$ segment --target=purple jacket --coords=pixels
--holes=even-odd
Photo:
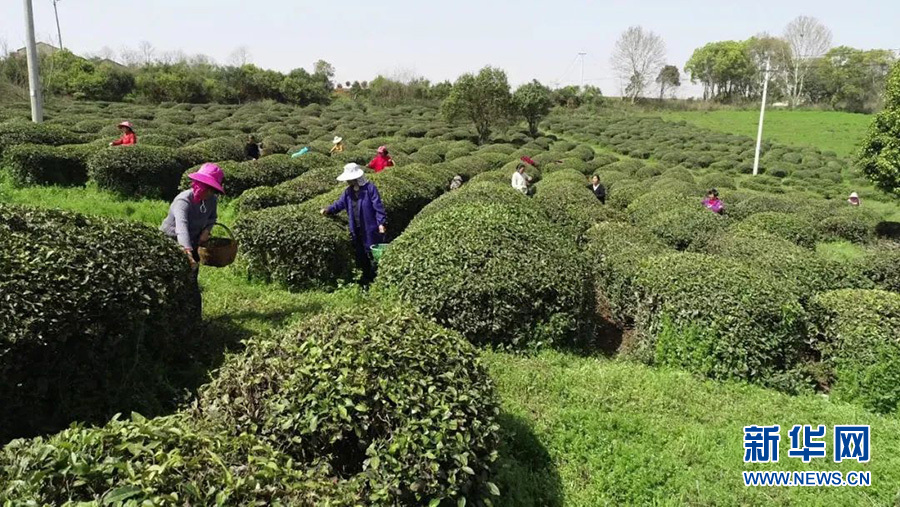
[[[363,223],[363,236],[361,240],[367,251],[371,246],[383,242],[383,235],[378,232],[379,225],[386,225],[386,213],[379,193],[374,184],[368,182],[360,187],[359,196],[360,215]],[[344,210],[348,211],[350,233],[353,240],[357,240],[355,218],[352,212],[352,188],[348,187],[338,199],[332,205],[327,208],[327,214],[333,214]]]

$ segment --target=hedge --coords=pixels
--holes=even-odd
[[[139,145],[108,147],[97,152],[88,159],[88,172],[90,180],[96,182],[99,187],[130,197],[141,197],[171,199],[177,194],[184,166],[180,162],[176,151],[170,148]]]
[[[494,203],[529,207],[535,210],[539,209],[532,199],[530,199],[506,183],[498,183],[487,181],[473,181],[465,184],[458,190],[446,193],[442,195],[423,208],[415,217],[411,225],[426,220],[430,217],[447,208],[462,205],[470,205],[475,206]]]
[[[855,262],[859,265],[863,275],[874,283],[876,288],[900,293],[900,257],[900,245],[890,242],[881,242],[866,249],[865,254]]]
[[[340,224],[320,215],[319,209],[306,204],[273,207],[241,214],[236,222],[235,231],[241,244],[242,254],[251,275],[269,281],[278,281],[295,290],[330,284],[337,280],[350,278],[354,259],[346,228]]]
[[[14,184],[19,185],[52,185],[73,186],[84,185],[87,181],[87,168],[84,158],[78,153],[68,149],[45,145],[27,144],[21,144],[9,147],[4,151],[3,162]]]
[[[717,236],[728,227],[729,219],[710,211],[696,202],[693,207],[677,207],[654,215],[642,223],[668,245],[679,250],[684,250],[694,245],[718,241]]]
[[[461,333],[474,342],[504,345],[520,345],[558,340],[571,337],[586,302],[586,274],[584,264],[574,239],[566,237],[539,212],[529,207],[496,203],[450,206],[416,223],[395,241],[381,260],[377,282],[380,286],[393,289],[425,315]]]
[[[251,211],[271,207],[289,204],[299,204],[335,188],[339,188],[341,184],[335,180],[340,171],[331,167],[322,167],[316,169],[312,169],[297,177],[279,184],[274,187],[260,187],[251,189],[242,194],[235,204],[240,211]]]
[[[533,201],[543,209],[552,222],[556,223],[564,230],[566,235],[581,242],[586,231],[598,222],[604,221],[615,215],[615,211],[602,204],[585,184],[585,178],[581,175],[576,173],[569,178],[559,178],[566,173],[555,173],[550,175],[538,185]]]
[[[302,157],[294,158],[284,154],[275,154],[244,162],[232,162],[228,161],[219,163],[225,175],[225,184],[227,195],[231,197],[237,197],[250,189],[263,186],[273,186],[301,176],[312,168],[321,168],[328,167],[331,175],[338,171],[331,167],[332,163],[325,156],[318,154],[307,154]],[[200,166],[196,166],[184,172],[180,183],[185,188],[189,183],[188,175],[198,170]],[[331,179],[335,183],[333,175]]]
[[[626,180],[625,182],[619,182],[607,189],[607,205],[618,210],[625,210],[637,198],[649,192],[648,185],[640,182]]]
[[[641,260],[650,256],[671,252],[669,248],[653,234],[646,230],[624,222],[602,222],[587,230],[585,250],[593,284],[596,314],[622,328],[632,326],[637,306],[636,294],[633,288],[633,281]]]
[[[287,456],[253,437],[245,436],[234,438],[196,427],[182,415],[151,419],[135,414],[128,420],[115,419],[99,428],[73,427],[51,437],[14,441],[0,451],[0,502],[10,505],[71,505],[75,504],[106,505],[314,505],[327,500],[332,505],[354,505],[361,501],[353,492],[338,488],[329,479],[325,467],[300,469]]]
[[[241,161],[245,159],[244,144],[236,138],[224,137],[218,137],[209,139],[178,149],[178,155],[184,167],[195,166],[208,162],[231,161]]]
[[[32,144],[56,146],[68,144],[76,144],[82,141],[80,136],[60,126],[44,123],[35,123],[17,120],[0,123],[0,156],[2,156],[7,148],[20,144]]]
[[[227,361],[216,378],[203,389],[194,414],[233,436],[254,434],[300,463],[325,464],[334,473],[337,485],[355,488],[365,504],[422,505],[443,499],[464,502],[463,496],[475,501],[486,494],[491,463],[496,459],[498,405],[490,378],[478,360],[478,351],[457,334],[444,329],[408,311],[388,307],[325,313],[287,329],[275,338],[250,340],[246,352]]]
[[[814,248],[819,238],[816,224],[809,217],[796,213],[774,212],[761,212],[752,215],[734,226],[734,230],[739,231],[755,230],[767,232],[803,247]]]
[[[717,379],[734,379],[760,382],[771,386],[792,387],[795,379],[784,377],[806,354],[803,336],[804,311],[793,292],[785,290],[783,281],[763,271],[726,258],[690,253],[679,253],[642,260],[634,283],[641,297],[637,311],[636,326],[644,349],[660,364],[676,366]]]
[[[831,366],[834,378],[831,393],[836,399],[858,403],[871,410],[883,413],[900,413],[900,294],[878,290],[852,290],[848,289],[818,294],[810,304],[811,320],[818,335],[817,346],[825,362]]]
[[[188,356],[199,340],[194,326],[199,318],[198,308],[192,308],[196,293],[190,282],[189,264],[175,242],[162,236],[157,230],[137,223],[87,217],[73,213],[0,205],[0,293],[16,296],[0,298],[0,406],[0,440],[58,429],[73,420],[99,420],[129,406],[155,409],[171,395],[154,370]]]

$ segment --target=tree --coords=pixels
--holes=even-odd
[[[872,112],[880,107],[880,94],[884,89],[884,84],[894,60],[893,54],[886,50],[862,50],[844,46],[831,48],[826,55],[814,63],[806,80],[805,95],[811,102],[820,102],[827,101],[833,108],[853,112]]]
[[[492,127],[508,119],[513,109],[510,89],[505,71],[488,66],[480,70],[477,75],[467,74],[462,75],[453,86],[449,94],[442,104],[442,112],[450,122],[464,117],[473,123],[478,133],[480,144],[489,141]]]
[[[552,106],[551,93],[550,89],[535,80],[530,83],[524,84],[517,89],[513,95],[513,100],[520,114],[525,117],[528,124],[530,134],[533,138],[538,136],[538,125],[543,118],[548,114]]]
[[[142,41],[139,43],[138,50],[140,57],[141,63],[144,65],[149,65],[154,61],[155,55],[155,51],[151,43],[147,41]]]
[[[251,54],[248,47],[242,45],[233,50],[229,56],[228,61],[229,64],[236,67],[241,67],[248,64],[252,62]]]
[[[667,65],[661,69],[656,79],[656,83],[660,85],[660,100],[664,99],[666,90],[678,87],[680,86],[680,73],[678,68],[673,65]]]
[[[865,175],[879,187],[895,196],[900,198],[900,62],[894,64],[886,85],[884,110],[877,115],[870,127],[859,156],[859,164]]]
[[[832,36],[831,31],[815,18],[806,16],[799,16],[788,24],[784,32],[784,39],[787,43],[786,52],[782,57],[784,66],[778,74],[783,85],[791,107],[798,105],[803,94],[805,80],[813,61],[825,54],[831,46]]]
[[[695,50],[685,66],[685,71],[690,73],[692,82],[702,81],[704,88],[704,100],[727,100],[736,97],[744,97],[748,95],[753,76],[757,71],[750,60],[746,42],[736,41],[720,41],[707,44],[701,48]]]
[[[317,60],[314,65],[314,74],[320,74],[326,76],[329,80],[333,78],[335,74],[335,70],[334,66],[327,62],[323,60]]]
[[[645,31],[641,26],[632,26],[622,33],[616,43],[611,60],[612,66],[622,81],[628,81],[626,92],[632,103],[641,95],[646,87],[657,74],[663,65],[665,56],[665,44],[662,38],[650,31]]]

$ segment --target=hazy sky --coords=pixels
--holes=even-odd
[[[710,41],[746,38],[764,30],[777,35],[797,15],[815,16],[834,32],[834,44],[866,48],[900,48],[900,0],[840,0],[792,1],[756,0],[743,2],[696,0],[589,2],[569,0],[541,1],[458,0],[450,2],[383,0],[378,2],[358,0],[305,2],[282,0],[239,1],[235,0],[60,0],[58,4],[64,45],[78,54],[94,53],[106,46],[116,51],[148,41],[159,51],[180,49],[189,54],[203,53],[224,64],[236,47],[247,46],[254,64],[283,71],[298,67],[310,68],[315,60],[324,59],[336,66],[338,81],[371,79],[376,75],[410,71],[434,81],[450,79],[488,64],[505,69],[513,86],[534,78],[548,84],[579,84],[582,66],[574,60],[578,51],[585,51],[584,82],[598,86],[607,94],[616,96],[619,86],[607,62],[617,36],[630,25],[640,25],[661,35],[666,42],[669,62],[682,68],[694,49]],[[14,49],[24,45],[23,0],[0,0],[0,36]],[[33,0],[38,40],[57,41],[51,0]]]

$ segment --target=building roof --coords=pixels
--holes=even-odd
[[[36,48],[39,55],[48,55],[60,51],[60,49],[50,44],[43,42],[36,42]],[[26,48],[22,47],[14,52],[18,56],[26,56]]]

